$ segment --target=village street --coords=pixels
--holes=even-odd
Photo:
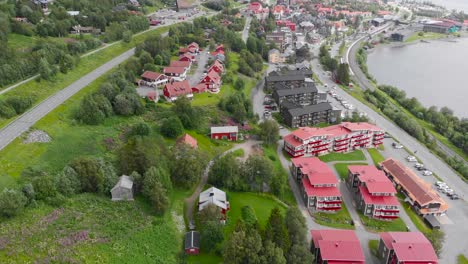
[[[199,83],[204,74],[205,68],[208,61],[210,54],[209,52],[208,47],[205,49],[197,55],[196,59],[197,59],[196,67],[197,67],[194,73],[188,76],[187,79],[189,81],[190,87],[194,87],[197,83]],[[191,66],[194,67],[196,66]]]

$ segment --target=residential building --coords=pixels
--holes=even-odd
[[[193,98],[193,93],[188,81],[184,80],[185,81],[177,81],[169,83],[168,83],[164,86],[163,93],[166,99],[170,102],[177,100],[177,98],[181,96],[185,96],[190,99]]]
[[[436,21],[431,21],[423,24],[423,31],[426,32],[431,32],[444,34],[458,32],[461,28],[461,24],[458,23],[453,21],[447,20],[442,21],[438,20],[434,20]]]
[[[98,28],[95,28],[91,26],[87,27],[86,27],[79,25],[75,25],[74,27],[73,25],[71,32],[70,30],[70,34],[100,34],[101,32],[102,31]]]
[[[176,141],[176,144],[185,144],[195,149],[199,148],[198,147],[198,143],[197,140],[188,134],[186,133]]]
[[[168,81],[168,77],[163,74],[158,73],[150,71],[145,71],[141,76],[142,79],[140,83],[148,86],[155,87],[166,84]]]
[[[210,136],[211,134],[211,139],[221,139],[231,141],[237,141],[238,137],[238,127],[236,126],[224,126],[220,127],[211,127],[211,131]]]
[[[326,211],[333,212],[341,209],[341,203],[342,201],[341,194],[337,186],[338,182],[337,178],[327,164],[314,157],[302,157],[291,159],[292,163],[291,172],[293,176],[297,181],[306,207],[315,211]]]
[[[378,255],[381,260],[380,263],[385,264],[438,264],[438,259],[434,249],[430,241],[420,232],[383,232],[379,234],[380,236],[380,240],[378,250]]]
[[[370,21],[371,25],[376,26],[374,27],[378,27],[382,25],[386,22],[383,18],[375,18]]]
[[[390,158],[380,163],[380,164],[387,177],[393,182],[397,190],[401,191],[407,198],[407,200],[418,214],[423,216],[434,215],[440,215],[446,213],[448,206],[446,202],[441,198],[437,192],[433,190],[430,183],[426,182],[415,174],[414,172],[405,166],[400,161]]]
[[[375,166],[363,165],[350,165],[348,168],[348,175],[346,183],[354,199],[357,210],[361,211],[366,216],[382,220],[392,220],[399,217],[399,202],[395,195],[397,193],[392,183],[381,170],[378,170]]]
[[[280,112],[285,124],[290,127],[295,128],[306,126],[316,125],[320,123],[332,123],[336,121],[341,114],[341,110],[333,108],[329,102],[321,102],[316,104],[304,105],[299,105],[291,102],[285,99],[280,106]]]
[[[182,81],[185,80],[187,72],[187,69],[184,67],[172,67],[168,66],[170,67],[164,67],[163,72],[166,76],[167,76],[172,80],[178,81]]]
[[[219,60],[215,60],[213,64],[212,64],[208,70],[208,72],[213,71],[214,71],[220,75],[222,75],[224,73],[225,69],[223,63]]]
[[[266,42],[269,43],[273,43],[281,50],[283,50],[285,46],[286,42],[286,34],[287,33],[279,31],[281,32],[276,32],[268,33],[266,36]]]
[[[315,257],[314,263],[321,264],[365,264],[365,258],[358,238],[353,230],[329,230],[325,229],[323,230],[311,230],[310,232],[312,239],[312,252]]]
[[[210,71],[204,76],[200,82],[201,84],[205,84],[206,88],[207,89],[211,92],[214,93],[218,93],[220,90],[222,82],[221,80],[221,76],[214,70]]]
[[[290,88],[280,83],[276,84],[272,96],[275,101],[278,105],[281,105],[283,101],[288,100],[288,101],[298,105],[310,105],[317,104],[318,94],[318,90],[314,83],[306,82],[305,85],[298,88]]]
[[[191,62],[189,61],[182,61],[178,60],[180,61],[171,61],[169,67],[182,67],[186,69],[187,71],[189,70],[191,66]]]
[[[132,179],[128,176],[124,175],[122,175],[119,179],[115,186],[111,189],[112,201],[132,201],[134,200],[133,195],[133,183]]]
[[[190,54],[191,53],[187,52],[182,54],[179,56],[179,61],[188,61],[192,63],[196,61],[195,56]]]
[[[220,209],[220,213],[219,220],[224,222],[226,219],[226,215],[227,213],[230,209],[230,205],[226,197],[226,193],[223,191],[214,187],[212,187],[204,191],[199,194],[199,200],[198,205],[199,211],[201,211],[205,208],[210,205],[214,205]]]
[[[182,12],[188,12],[194,9],[195,7],[194,3],[192,1],[186,0],[176,0],[176,5],[177,11]]]
[[[292,88],[302,87],[305,83],[305,72],[299,71],[289,71],[285,73],[281,73],[274,71],[269,74],[269,75],[265,77],[265,85],[267,90],[271,90],[275,89],[276,85],[277,84],[281,84],[287,87]]]
[[[284,63],[286,61],[286,57],[285,57],[281,54],[279,50],[275,49],[273,49],[269,51],[268,58],[269,63]]]
[[[284,137],[284,149],[293,157],[297,157],[307,155],[313,155],[311,156],[326,154],[332,152],[345,152],[352,151],[356,149],[377,147],[383,143],[384,131],[376,126],[371,124],[362,122],[358,123],[343,122],[340,124],[334,125],[322,128],[302,127],[296,130],[290,134]]]
[[[185,245],[184,250],[187,255],[198,255],[200,251],[200,236],[199,232],[195,231],[190,231],[185,234]]]

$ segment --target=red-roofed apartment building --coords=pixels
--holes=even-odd
[[[352,151],[356,149],[369,148],[377,147],[383,143],[384,131],[377,126],[367,123],[359,123],[343,122],[343,123],[322,128],[301,127],[290,134],[284,137],[284,150],[289,153],[292,157],[298,157],[308,155],[316,156],[326,154],[330,152],[345,152]]]
[[[350,230],[311,230],[312,244],[311,250],[315,257],[315,263],[320,264],[365,264],[365,258],[359,241],[354,231]]]
[[[392,220],[399,217],[399,203],[396,197],[396,191],[392,183],[382,171],[378,170],[375,166],[364,165],[352,165],[348,167],[348,176],[346,183],[352,194],[356,204],[357,209],[367,216],[383,220]]]
[[[382,259],[384,264],[438,264],[438,259],[434,249],[429,240],[420,232],[384,232],[380,234],[380,241],[378,251],[378,256]]]
[[[434,215],[440,215],[446,213],[449,205],[441,198],[437,192],[432,189],[431,184],[426,182],[419,177],[412,171],[401,163],[400,161],[390,158],[380,163],[382,169],[389,179],[393,182],[397,189],[401,191],[407,198],[408,202],[412,205],[414,209],[418,214],[423,216]]]
[[[192,90],[190,87],[189,82],[186,80],[178,82],[173,82],[166,84],[163,90],[164,95],[166,99],[170,102],[176,101],[179,96],[185,96],[190,99],[193,97]]]
[[[292,174],[297,180],[301,190],[302,196],[307,207],[317,211],[336,211],[341,209],[341,193],[337,187],[338,181],[336,177],[327,164],[314,157],[302,157],[292,159],[292,166],[291,170]]]

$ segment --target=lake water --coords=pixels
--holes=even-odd
[[[430,0],[430,2],[431,2],[438,5],[446,7],[449,10],[455,9],[460,11],[464,11],[467,15],[468,13],[468,0]]]
[[[400,44],[380,45],[369,52],[367,61],[369,73],[377,80],[379,84],[389,84],[405,91],[408,97],[416,97],[424,106],[428,107],[434,105],[438,107],[446,106],[453,110],[456,115],[460,117],[468,117],[468,39],[457,39],[457,42],[439,41],[430,41],[430,43],[418,43],[407,45]]]

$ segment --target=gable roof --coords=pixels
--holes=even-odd
[[[208,79],[217,84],[219,84],[221,80],[220,76],[219,75],[216,71],[212,70],[210,70],[207,75],[202,79],[205,79],[203,80]]]
[[[198,146],[197,140],[188,134],[187,133],[185,134],[177,140],[177,142],[178,144],[183,143],[188,145],[192,147],[193,148],[197,148]]]
[[[222,126],[220,127],[211,127],[211,134],[220,133],[237,133],[238,131],[238,126]]]
[[[306,176],[308,180],[311,187],[315,185],[332,184],[337,185],[338,181],[332,170],[326,164],[316,157],[301,157],[297,158],[294,158],[291,160],[295,167],[299,168],[303,175]],[[304,187],[308,187],[307,183]],[[312,189],[307,190],[312,192]],[[336,196],[342,196],[340,195],[333,195]]]
[[[169,83],[166,84],[164,88],[169,94],[171,97],[176,96],[176,97],[182,95],[191,94],[192,92],[188,80],[184,80],[184,81]]]
[[[167,73],[180,74],[184,73],[186,71],[185,67],[174,67],[168,66],[170,67],[164,67],[163,71],[165,75]]]
[[[200,247],[199,243],[200,239],[200,235],[199,232],[195,231],[190,231],[185,234],[185,250],[193,248],[195,248],[199,249]]]
[[[365,184],[367,190],[371,193],[391,193],[395,194],[396,191],[392,183],[385,175],[382,170],[378,170],[375,166],[367,165],[351,165],[347,167],[351,173],[358,176],[359,180]]]
[[[360,245],[360,243],[354,231],[350,230],[338,230],[327,229],[323,230],[311,230],[310,232],[313,240],[314,248],[320,248],[320,253],[323,260],[338,261],[354,261],[351,263],[360,264],[365,262],[364,255]],[[341,263],[339,262],[327,262],[330,263]]]
[[[163,74],[154,72],[152,71],[146,71],[140,76],[143,78],[149,79],[152,80],[157,80],[161,77],[166,77]]]
[[[222,71],[220,72],[224,72],[224,65],[217,59],[216,59],[209,69],[210,72],[214,67],[216,67]]]
[[[118,188],[131,189],[132,189],[133,185],[133,181],[132,180],[129,176],[125,175],[121,175],[123,176],[119,177],[119,180],[116,184],[111,190],[112,191]]]
[[[421,179],[408,168],[398,161],[393,159],[394,158],[389,158],[381,163],[381,166],[393,176],[394,180],[403,187],[411,198],[416,201],[422,206],[432,203],[437,203],[441,204],[441,208],[447,209],[449,207],[442,198],[432,189],[430,184],[426,182]]]
[[[186,61],[171,61],[169,67],[183,67],[187,68],[190,67],[191,63],[192,62]]]
[[[223,209],[227,209],[227,205],[228,203],[226,197],[226,193],[223,191],[214,187],[212,187],[200,193],[199,198],[199,211],[203,210],[204,208],[210,204],[213,204]]]

